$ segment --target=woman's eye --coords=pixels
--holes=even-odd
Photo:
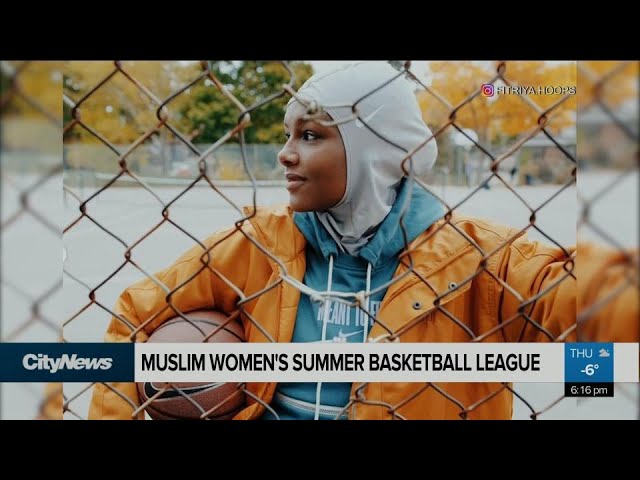
[[[302,136],[303,140],[307,141],[316,139],[317,138],[318,138],[313,132],[309,131],[305,131]]]

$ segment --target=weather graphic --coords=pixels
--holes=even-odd
[[[614,360],[614,343],[566,343],[565,348],[565,395],[578,397],[607,396],[613,396]]]

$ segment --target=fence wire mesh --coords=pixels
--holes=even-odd
[[[59,257],[62,246],[62,201],[59,193],[62,187],[62,112],[60,99],[62,94],[62,71],[60,62],[0,62],[0,122],[1,194],[1,283],[0,342],[56,342],[61,338],[60,305],[62,290],[62,275]],[[0,386],[0,419],[62,419],[62,384],[7,383]]]
[[[252,341],[280,341],[272,319],[261,316],[260,301],[263,296],[270,304],[279,290],[296,291],[321,304],[344,304],[372,322],[370,341],[438,341],[459,342],[528,341],[561,342],[587,336],[587,321],[608,327],[588,330],[599,341],[634,341],[630,330],[610,339],[620,322],[606,316],[607,308],[593,309],[594,302],[583,302],[576,284],[575,226],[578,220],[575,195],[577,160],[574,126],[572,143],[553,125],[572,111],[573,92],[555,95],[550,102],[539,103],[539,98],[518,87],[517,62],[498,62],[491,75],[473,77],[473,88],[450,93],[428,84],[408,62],[396,62],[396,82],[408,77],[415,85],[421,100],[447,113],[432,125],[432,134],[406,153],[403,164],[413,187],[423,189],[441,201],[447,214],[415,242],[405,243],[397,276],[368,294],[314,290],[297,277],[273,248],[260,242],[251,224],[259,204],[286,200],[284,188],[273,187],[269,175],[258,174],[247,153],[250,129],[272,107],[297,95],[298,82],[295,65],[286,62],[256,66],[253,78],[265,77],[278,67],[287,79],[243,103],[210,62],[203,61],[193,76],[167,79],[166,85],[151,84],[135,61],[101,64],[83,79],[72,63],[65,66],[65,164],[64,341],[100,341],[109,324],[111,337],[120,341],[145,341],[158,326],[173,316],[192,321],[189,311],[211,305],[185,305],[180,296],[205,276],[236,301],[224,306],[230,324],[241,320]],[[576,401],[563,398],[561,388],[550,385],[546,396],[530,385],[490,384],[469,392],[464,385],[449,383],[401,384],[394,395],[381,396],[384,386],[366,383],[354,386],[349,402],[336,416],[388,418],[488,418],[513,400],[514,418],[553,418],[575,416]],[[139,418],[169,391],[189,402],[201,418],[215,418],[226,404],[200,406],[182,384],[166,385],[144,402],[127,384],[69,384],[65,386],[64,418],[87,418],[87,402],[95,389],[101,389],[132,418]],[[236,123],[204,147],[194,141],[199,132],[184,131],[177,113],[179,102],[198,88],[217,95],[214,100],[230,112]],[[464,115],[492,115],[491,103],[481,103],[489,88],[510,87],[510,98],[525,105],[519,116],[529,118],[518,134],[502,135],[499,146],[465,127]],[[523,233],[548,245],[545,251],[554,258],[553,281],[540,281],[525,291],[511,283],[508,272],[495,269],[519,243]],[[141,174],[145,151],[167,135],[188,155],[182,161],[192,167],[184,180],[164,181]],[[269,265],[276,274],[258,285],[243,289],[235,273],[220,268],[226,246],[240,238],[259,264]],[[607,258],[616,255],[635,272],[616,284],[616,292],[637,290],[637,258],[629,250],[637,244],[616,242],[617,226],[598,227],[591,208],[583,208],[581,222],[606,234]],[[410,286],[431,302],[427,305],[408,304],[402,311],[406,317],[399,323],[372,310],[369,297],[383,290]],[[462,273],[448,282],[414,259],[440,237],[466,244],[465,255],[452,258],[447,270]],[[143,277],[162,294],[162,305],[155,305],[141,317],[113,307],[121,290]],[[438,162],[428,177],[416,177],[410,158],[431,142],[448,145],[453,133],[458,140],[455,153],[447,163]],[[190,246],[201,255],[201,267],[175,284],[166,285],[156,273]],[[499,242],[480,242],[460,212],[510,223]],[[81,139],[106,157],[107,168],[95,173],[78,167],[67,154]],[[547,322],[546,311],[561,294],[578,297],[578,315]],[[244,182],[224,183],[222,174],[228,166],[215,157],[236,140],[238,156],[232,167],[242,166]],[[501,308],[490,323],[480,321],[482,286],[501,293]],[[533,156],[528,162],[513,159],[540,140],[555,152],[551,161]],[[138,123],[138,136],[128,144],[112,132],[109,122],[131,123],[133,117]],[[277,416],[261,391],[249,383],[238,386],[250,405],[257,404]],[[332,123],[356,120],[366,124],[357,104],[377,91],[377,87],[352,105],[353,116]],[[322,107],[301,100],[311,118],[321,119]],[[616,307],[615,294],[585,296]],[[551,164],[553,183],[543,182],[542,161]],[[609,72],[600,77],[590,76],[600,86],[616,76]],[[213,241],[204,240],[213,232],[234,225]],[[105,108],[89,108],[103,97],[109,97]],[[618,176],[625,179],[636,166],[635,160]],[[589,104],[603,104],[600,87]],[[603,195],[583,200],[583,206],[593,206]],[[457,266],[472,259],[476,268],[471,271]],[[611,192],[621,185],[619,181],[606,185],[602,191]],[[626,139],[636,149],[637,132]],[[367,125],[373,134],[391,143],[387,138]],[[202,341],[221,331],[222,325]],[[436,403],[441,411],[429,410]]]
[[[579,287],[577,318],[578,341],[603,341],[640,342],[638,234],[639,199],[638,154],[638,85],[639,65],[637,61],[583,62],[577,63],[578,82],[581,89],[578,107],[578,125],[581,130],[578,145],[580,174],[578,182],[579,213],[578,227],[578,248],[585,260],[578,269]],[[601,399],[581,399],[579,403],[581,414],[588,418],[602,410],[609,412],[606,418],[616,418],[616,412],[623,411],[629,412],[627,418],[640,418],[640,392],[637,384],[616,384],[616,402],[603,403]],[[616,322],[623,323],[617,305],[624,305],[632,314],[620,328],[614,328]],[[603,264],[596,246],[613,253],[608,264]],[[614,317],[603,322],[598,314],[608,309]]]

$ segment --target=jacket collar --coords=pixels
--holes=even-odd
[[[356,255],[374,266],[385,263],[397,255],[405,245],[405,236],[408,243],[413,240],[444,214],[442,203],[435,197],[416,184],[403,179],[398,190],[398,196],[390,212],[380,224],[372,239]],[[339,263],[342,258],[349,259],[349,255],[339,254],[336,243],[323,226],[314,212],[297,212],[293,214],[294,221],[313,249],[323,255],[327,259],[332,254]],[[401,225],[401,216],[404,229]]]
[[[447,223],[444,217],[438,220],[409,243],[409,249],[399,253],[403,256],[401,262],[407,264],[413,259],[416,271],[422,275],[430,276],[463,251],[473,247],[466,237],[475,224],[464,216],[453,213]],[[304,253],[307,242],[304,236],[296,226],[293,219],[293,210],[287,205],[257,207],[255,211],[253,206],[243,207],[243,211],[256,233],[256,240],[272,255],[284,263],[289,263],[300,256],[304,257]],[[475,270],[478,265],[469,265]],[[453,280],[450,282],[456,282],[461,279]]]
[[[448,221],[444,218],[437,221],[410,243],[408,249],[400,253],[401,259],[394,276],[397,280],[389,286],[379,312],[380,323],[376,323],[370,332],[370,338],[384,336],[387,330],[397,332],[418,320],[438,306],[443,306],[469,289],[471,285],[471,279],[475,274],[483,256],[466,237],[472,238],[480,234],[477,229],[487,229],[471,219],[453,213]],[[288,206],[274,207],[260,207],[254,212],[253,207],[245,207],[244,211],[255,231],[256,239],[269,253],[285,265],[286,273],[299,281],[303,280],[306,261],[305,251],[306,239],[293,222],[293,213]],[[294,327],[290,324],[289,333],[284,334],[282,329],[275,335],[276,341],[289,341]],[[408,266],[412,260],[415,271],[407,273]],[[271,260],[274,271],[278,271],[277,261]],[[252,237],[250,229],[244,228],[245,233]],[[291,297],[297,302],[297,292]],[[413,307],[420,304],[420,309]]]

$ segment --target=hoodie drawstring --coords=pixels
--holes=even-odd
[[[367,312],[371,313],[370,312],[370,295],[369,295],[371,288],[371,282],[372,266],[370,262],[368,262],[367,270],[367,274],[365,294],[366,299],[365,303]],[[367,342],[368,335],[369,319],[369,315],[365,315],[364,324],[364,328],[363,343]]]
[[[325,301],[323,316],[322,334],[321,341],[325,342],[326,338],[327,322],[328,324],[329,314],[330,300],[327,298]],[[318,382],[317,384],[314,420],[318,420],[320,412],[320,403],[322,382]],[[332,254],[329,259],[329,266],[327,286],[327,291],[330,292],[332,287],[333,264],[334,258]]]
[[[368,261],[365,294],[366,299],[365,304],[366,311],[370,313],[370,295],[371,287],[372,265]],[[327,297],[325,301],[323,316],[323,320],[321,341],[323,344],[326,340],[326,334],[330,308],[330,301]],[[316,397],[314,416],[314,420],[318,420],[320,412],[320,405],[322,382],[317,382]],[[332,254],[329,259],[329,265],[327,287],[327,291],[330,292],[332,287],[333,266],[334,258]],[[363,343],[366,343],[368,336],[369,316],[365,315],[364,322],[363,339]]]

